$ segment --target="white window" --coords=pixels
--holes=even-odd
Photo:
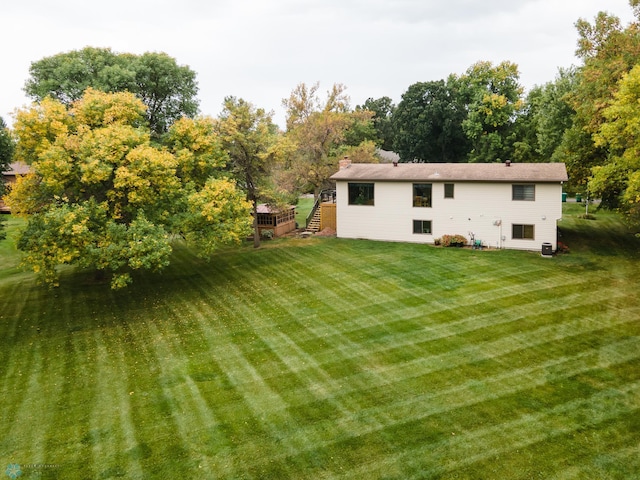
[[[517,201],[535,201],[535,184],[514,184],[512,187],[512,200]]]

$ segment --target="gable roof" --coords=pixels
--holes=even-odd
[[[395,162],[393,161],[398,162],[400,159],[400,155],[392,151],[389,151],[380,149],[376,149],[376,154],[380,157],[382,162],[384,163]]]
[[[347,166],[330,177],[334,180],[341,181],[438,181],[500,182],[537,182],[541,183],[558,182],[566,182],[568,178],[564,163],[512,163],[508,166],[504,163],[398,163],[396,167],[392,164],[354,164]]]
[[[20,162],[9,163],[9,167],[7,171],[3,171],[2,174],[6,176],[25,175],[30,172],[30,168],[27,164]]]
[[[279,210],[273,208],[267,204],[257,204],[256,209],[258,214],[275,214],[282,213],[289,210],[294,209],[295,209],[295,206],[290,206]]]

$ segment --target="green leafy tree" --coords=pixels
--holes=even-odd
[[[160,134],[166,132],[175,121],[183,116],[193,118],[198,112],[199,103],[196,97],[198,92],[195,72],[186,66],[179,66],[173,58],[164,53],[144,53],[133,61],[137,90],[130,90],[141,98],[147,107],[147,119],[153,133]]]
[[[506,61],[494,66],[491,62],[481,61],[471,66],[459,79],[462,93],[467,103],[468,115],[462,123],[462,127],[467,137],[471,141],[472,147],[468,159],[472,162],[493,162],[511,159],[513,155],[514,131],[515,120],[523,105],[522,97],[523,89],[519,83],[519,72],[516,64]]]
[[[49,285],[57,284],[57,265],[67,264],[93,270],[103,275],[110,274],[112,288],[125,287],[131,280],[131,273],[136,270],[158,271],[169,264],[173,239],[182,237],[195,246],[198,253],[207,257],[220,245],[241,241],[250,231],[250,206],[234,182],[219,175],[226,159],[215,133],[212,119],[180,119],[168,132],[165,145],[153,145],[144,121],[146,106],[131,93],[104,93],[88,88],[83,97],[68,107],[51,98],[17,113],[14,130],[18,138],[17,158],[31,165],[32,173],[18,180],[8,196],[8,202],[15,213],[27,215],[28,222],[18,241],[18,247],[25,253],[24,260]]]
[[[400,155],[401,161],[444,162],[459,162],[465,160],[470,148],[470,144],[463,130],[462,125],[467,115],[464,99],[461,95],[456,78],[452,76],[447,80],[415,83],[408,88],[394,112],[392,118],[394,134],[394,150]]]
[[[344,137],[344,141],[345,147],[357,147],[364,143],[372,143],[377,144],[380,142],[377,131],[374,125],[372,117],[374,115],[373,112],[366,110],[359,110],[357,109],[353,112],[349,112],[348,115],[350,118],[350,123],[346,129]]]
[[[88,87],[105,92],[131,92],[140,98],[147,107],[145,115],[153,135],[157,137],[167,132],[168,128],[178,119],[182,117],[194,118],[198,111],[196,74],[188,66],[179,66],[173,58],[164,53],[146,53],[139,55],[116,53],[107,48],[87,47],[81,50],[67,52],[44,58],[30,65],[30,78],[26,81],[24,89],[28,96],[35,101],[41,101],[47,97],[51,97],[68,106],[82,97]]]
[[[254,247],[260,247],[260,238],[257,221],[258,217],[257,207],[259,202],[263,202],[278,206],[276,189],[271,181],[271,176],[278,158],[276,146],[278,142],[278,128],[272,121],[272,114],[254,106],[245,100],[227,96],[224,101],[224,108],[219,118],[218,127],[223,147],[229,155],[229,168],[241,188],[245,191],[247,200],[251,203],[253,210]]]
[[[604,160],[607,156],[606,148],[596,146],[593,141],[592,135],[585,131],[577,121],[572,126],[566,130],[563,136],[562,141],[554,153],[552,160],[565,163],[569,177],[569,181],[566,187],[567,191],[574,192],[585,193],[588,187],[589,178],[591,177],[593,167],[603,164]],[[602,205],[606,205],[606,200]]]
[[[3,118],[0,116],[0,199],[6,193],[4,177],[1,173],[8,170],[13,157],[14,147],[14,142]],[[0,218],[0,241],[6,237],[4,218]]]
[[[573,99],[582,79],[580,69],[573,68],[560,71],[554,82],[545,85],[539,110],[537,111],[539,150],[545,161],[549,158],[554,162],[560,162],[565,163],[569,176],[569,180],[564,189],[569,192],[580,193],[586,192],[588,179],[591,174],[591,168],[601,163],[606,154],[603,148],[595,146],[591,135],[584,127],[584,122],[580,121],[577,117]]]
[[[537,162],[542,160],[540,152],[538,132],[539,128],[539,118],[538,113],[542,106],[542,99],[544,92],[544,87],[539,86],[535,86],[528,92],[523,106],[514,123],[514,133],[515,141],[513,145],[513,151],[512,160],[518,162]]]
[[[567,69],[560,69],[555,80],[544,85],[541,94],[538,107],[535,112],[537,127],[538,151],[543,161],[555,160],[557,150],[561,143],[566,131],[572,127],[574,122],[575,110],[570,104],[568,99],[575,89],[577,82],[577,71],[574,67]]]
[[[469,161],[476,162],[494,162],[515,157],[517,136],[516,121],[523,106],[522,96],[523,90],[518,82],[519,76],[517,65],[509,62],[503,62],[496,66],[489,62],[479,62],[471,66],[462,76],[452,75],[445,81],[420,82],[410,86],[395,110],[392,119],[394,130],[394,150],[399,153],[402,161],[455,162]],[[530,156],[533,148],[529,143],[520,141],[521,157]]]
[[[522,109],[518,115],[515,124],[515,139],[513,160],[521,162],[541,162],[558,161],[558,149],[567,131],[572,128],[575,111],[568,102],[568,97],[573,92],[577,78],[577,72],[575,68],[560,69],[554,81],[532,88],[528,93]]]
[[[356,106],[356,111],[363,110],[373,112],[372,125],[376,133],[376,139],[382,149],[389,151],[393,150],[394,136],[392,121],[393,114],[396,108],[390,97],[385,96],[378,99],[368,98],[362,106]]]
[[[3,118],[0,116],[0,172],[7,171],[12,160],[15,147],[14,141],[8,128]],[[0,194],[2,193],[0,190]]]

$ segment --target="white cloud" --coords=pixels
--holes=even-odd
[[[120,52],[164,51],[198,73],[202,113],[217,116],[225,96],[234,95],[276,112],[276,119],[282,124],[284,115],[281,102],[299,82],[321,83],[321,91],[328,90],[334,82],[346,84],[354,106],[371,97],[389,96],[397,102],[410,85],[416,82],[442,79],[453,73],[460,74],[478,60],[511,61],[519,65],[522,83],[527,87],[553,80],[559,67],[566,67],[578,62],[574,57],[577,36],[574,24],[581,16],[590,21],[603,6],[601,0],[447,0],[274,0],[267,2],[255,0],[184,0],[180,3],[167,0],[113,0],[107,4],[73,0],[59,0],[55,5],[43,0],[24,0],[3,6],[0,28],[5,40],[3,73],[0,77],[0,115],[10,122],[9,113],[27,102],[21,89],[27,78],[30,63],[46,56],[90,46],[109,47]],[[606,9],[627,23],[633,18],[627,0],[607,0]]]

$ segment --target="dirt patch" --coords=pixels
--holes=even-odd
[[[337,236],[337,232],[333,229],[328,227],[320,231],[315,234],[315,236],[328,237]]]

